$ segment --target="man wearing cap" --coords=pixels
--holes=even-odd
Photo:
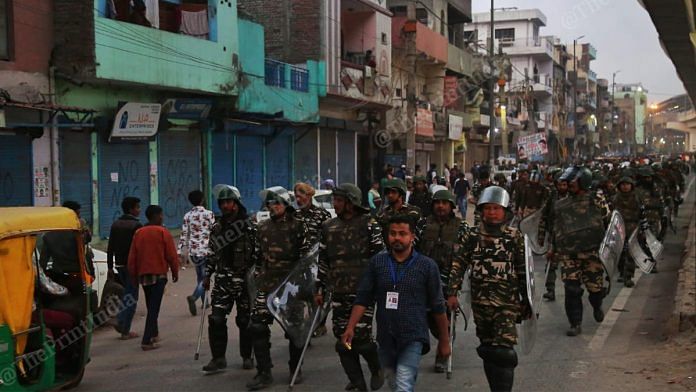
[[[316,302],[321,306],[326,292],[332,292],[331,307],[333,311],[333,332],[337,339],[336,348],[342,366],[350,381],[345,390],[368,391],[360,363],[360,355],[366,360],[372,376],[370,384],[370,390],[377,390],[383,385],[384,379],[379,360],[376,344],[373,339],[372,329],[374,310],[374,306],[369,306],[356,326],[352,347],[348,348],[339,341],[345,331],[356,296],[358,282],[369,263],[370,258],[384,249],[384,245],[380,226],[371,216],[368,209],[362,207],[362,193],[356,185],[346,183],[338,187],[333,194],[333,203],[337,217],[323,223],[320,234],[320,247]]]
[[[243,359],[243,369],[253,369],[254,365],[252,357],[252,338],[248,328],[250,320],[250,302],[245,280],[249,268],[258,262],[259,250],[256,235],[256,226],[248,219],[247,210],[241,201],[241,197],[237,188],[227,185],[218,185],[214,189],[216,199],[222,215],[218,217],[212,227],[209,241],[210,255],[206,260],[206,270],[203,286],[207,291],[210,287],[210,279],[214,276],[214,284],[211,297],[212,301],[212,310],[209,316],[208,333],[212,359],[202,370],[207,374],[213,374],[225,370],[227,366],[225,355],[228,341],[227,318],[236,302],[237,310],[235,321],[239,331],[240,354]]]
[[[266,305],[267,294],[276,289],[290,273],[300,259],[310,253],[310,243],[308,239],[308,231],[304,222],[296,217],[295,209],[291,206],[289,192],[281,187],[273,187],[260,192],[261,198],[270,212],[271,218],[260,223],[257,232],[257,238],[260,249],[260,256],[256,265],[258,292],[252,307],[250,328],[252,335],[253,347],[256,358],[257,375],[247,385],[248,390],[257,390],[264,389],[272,385],[273,381],[271,370],[273,366],[270,354],[270,339],[271,335],[270,326],[273,322],[273,317]],[[294,373],[299,363],[302,350],[299,342],[289,341],[289,362],[290,374]],[[296,381],[297,384],[302,381],[300,372]]]
[[[406,185],[401,179],[395,178],[385,182],[384,189],[388,205],[379,212],[376,218],[381,227],[385,241],[388,233],[388,223],[390,218],[397,215],[407,215],[414,221],[416,238],[419,238],[423,223],[421,211],[418,207],[406,203],[405,200],[407,190]]]
[[[480,341],[477,353],[483,361],[485,374],[492,391],[510,391],[513,385],[514,371],[518,361],[514,347],[517,343],[516,322],[533,317],[527,294],[525,255],[525,248],[522,235],[518,230],[506,224],[511,214],[509,207],[509,194],[502,187],[492,186],[485,189],[478,201],[477,209],[481,210],[482,222],[478,225],[464,231],[462,238],[461,256],[453,259],[448,285],[448,307],[455,311],[459,306],[456,293],[462,288],[465,271],[470,270],[472,307],[477,335]]]
[[[606,200],[599,194],[590,191],[592,180],[592,172],[585,167],[574,166],[567,169],[560,178],[561,181],[567,181],[569,185],[569,196],[555,203],[550,219],[551,245],[546,259],[554,260],[560,264],[565,291],[565,310],[570,326],[566,336],[578,336],[581,332],[583,309],[582,297],[584,285],[589,293],[589,301],[593,308],[594,319],[600,324],[604,318],[604,313],[601,307],[605,295],[604,282],[604,268],[599,258],[598,251],[609,222],[610,212]]]
[[[421,238],[417,245],[418,251],[424,255],[434,260],[438,266],[443,287],[443,296],[446,296],[446,290],[448,286],[450,271],[454,259],[460,256],[461,239],[468,229],[465,221],[456,217],[454,211],[456,205],[454,195],[448,190],[439,190],[433,195],[432,208],[434,213],[426,218]],[[436,373],[443,373],[446,369],[446,359],[436,356],[435,369]],[[429,316],[429,325],[431,333],[437,338],[438,334],[437,326],[433,318]],[[448,311],[448,317],[451,321],[451,315]]]
[[[415,176],[413,182],[414,180],[414,191],[410,195],[407,202],[409,204],[419,208],[423,217],[425,217],[431,214],[431,195],[426,184],[426,178],[422,176]]]

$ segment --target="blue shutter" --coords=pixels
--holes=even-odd
[[[318,171],[317,164],[317,130],[313,129],[308,132],[304,131],[299,131],[296,136],[294,145],[295,151],[295,174],[296,181],[308,183],[316,188],[320,188],[317,182],[317,175]]]
[[[99,152],[99,185],[100,233],[102,237],[108,237],[111,225],[122,213],[121,204],[124,197],[129,196],[138,197],[141,201],[141,207],[143,212],[150,203],[149,170],[149,151],[148,144],[144,142],[135,144],[117,143],[107,143],[101,140]],[[113,181],[111,177],[113,172],[118,176],[117,181]],[[141,221],[145,220],[141,214]]]
[[[61,203],[70,200],[78,202],[81,206],[81,217],[86,220],[91,228],[92,220],[92,203],[91,154],[91,137],[89,132],[81,132],[63,131],[60,135],[60,185]]]
[[[31,206],[33,203],[33,188],[32,184],[33,178],[32,169],[33,165],[31,137],[24,135],[0,135],[0,206]]]
[[[201,136],[199,132],[191,131],[167,131],[159,133],[158,137],[159,145],[158,150],[159,158],[158,167],[159,189],[159,198],[160,204],[164,211],[164,223],[167,228],[174,228],[181,227],[184,214],[190,210],[191,206],[188,200],[188,193],[194,190],[201,190],[201,173],[200,144]]]
[[[268,139],[269,143],[266,148],[266,187],[281,186],[289,190],[292,186],[292,164],[291,160],[292,154],[293,140],[293,136],[278,136],[272,139]]]
[[[212,179],[211,183],[213,187],[218,184],[226,184],[230,185],[234,184],[234,135],[230,132],[226,131],[212,133]],[[212,209],[217,215],[220,212],[213,195],[212,205]]]
[[[347,132],[337,132],[338,142],[338,152],[337,156],[338,174],[336,179],[338,185],[345,183],[356,183],[355,178],[355,134],[352,132]]]
[[[250,212],[256,211],[261,204],[261,202],[258,197],[258,192],[263,189],[264,185],[263,166],[263,158],[264,138],[255,136],[237,136],[236,155],[236,177],[237,181],[236,185],[239,189],[242,196],[242,200],[244,204]]]

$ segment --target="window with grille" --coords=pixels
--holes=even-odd
[[[495,30],[495,38],[498,39],[505,41],[511,42],[515,40],[515,31],[514,27],[509,29],[499,29]]]

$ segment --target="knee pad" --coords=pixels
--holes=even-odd
[[[486,362],[490,362],[502,368],[513,368],[517,366],[518,362],[517,354],[514,349],[502,346],[480,345],[477,349],[478,355]]]
[[[583,293],[583,290],[579,281],[565,281],[564,284],[566,296],[573,297],[581,297]]]

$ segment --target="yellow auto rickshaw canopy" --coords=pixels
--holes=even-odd
[[[63,230],[80,230],[81,225],[76,213],[70,209],[62,207],[6,207],[0,209],[0,240],[11,237],[48,231]]]

